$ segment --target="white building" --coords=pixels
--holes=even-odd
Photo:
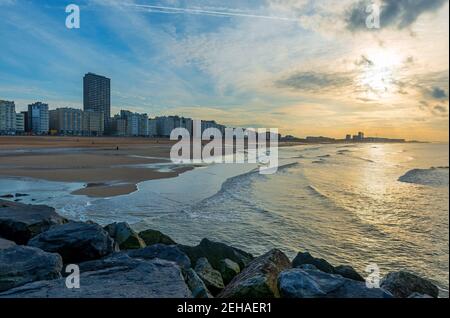
[[[16,113],[16,133],[21,134],[25,132],[25,114],[23,113]]]
[[[12,101],[6,101],[0,100],[0,134],[15,134],[16,128],[16,122],[15,103]]]

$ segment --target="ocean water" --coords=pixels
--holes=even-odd
[[[248,164],[214,165],[199,168],[172,179],[147,181],[139,184],[139,191],[129,195],[105,199],[97,199],[70,195],[71,191],[81,185],[29,180],[0,179],[0,193],[22,192],[33,194],[24,201],[53,205],[62,214],[75,219],[90,220],[105,224],[115,221],[127,221],[137,230],[149,228],[158,229],[184,244],[196,244],[205,237],[231,244],[258,255],[276,247],[281,249],[292,258],[300,251],[309,251],[315,256],[324,258],[333,264],[350,264],[363,274],[367,265],[378,264],[382,276],[390,271],[405,269],[433,280],[441,289],[441,295],[448,298],[449,272],[449,157],[448,144],[350,144],[285,147],[280,150],[280,167],[278,173],[271,175],[260,175],[256,166]]]

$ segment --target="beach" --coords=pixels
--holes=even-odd
[[[7,177],[20,177],[63,182],[77,182],[86,183],[85,187],[73,192],[75,194],[96,197],[109,197],[131,193],[137,190],[137,184],[142,181],[175,177],[184,172],[190,170],[192,166],[176,166],[169,170],[161,169],[159,165],[169,162],[170,149],[173,143],[169,140],[165,139],[131,138],[119,138],[97,137],[93,138],[73,137],[43,137],[27,136],[5,137],[1,136],[0,141],[0,176]]]

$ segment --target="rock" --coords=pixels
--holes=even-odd
[[[186,283],[191,291],[192,293],[193,298],[213,298],[213,297],[202,280],[192,268],[189,268],[182,271],[185,278]]]
[[[279,293],[277,284],[277,280],[279,273],[291,267],[290,259],[278,249],[273,249],[264,255],[255,259],[240,273],[231,281],[219,295],[222,298],[279,298]]]
[[[191,264],[190,260],[184,252],[179,249],[175,244],[170,246],[161,244],[156,244],[151,246],[144,248],[136,250],[131,250],[126,252],[130,257],[144,259],[148,260],[156,258],[174,262],[183,268],[190,268]]]
[[[116,252],[105,257],[101,259],[88,261],[83,262],[78,264],[81,273],[84,272],[93,272],[115,267],[128,266],[133,263],[133,258],[123,252]]]
[[[0,196],[0,198],[14,198],[14,195],[12,194],[8,194]]]
[[[14,246],[6,249],[0,250],[0,292],[32,282],[42,280],[56,279],[61,277],[62,263],[62,259],[58,254],[48,253],[34,247],[20,246]]]
[[[334,268],[334,273],[342,276],[345,278],[346,278],[358,281],[365,282],[365,280],[353,267],[346,265],[341,265]]]
[[[199,258],[203,257],[207,258],[212,267],[218,270],[220,267],[220,261],[227,258],[235,262],[239,265],[241,270],[247,266],[254,258],[252,255],[239,249],[229,246],[225,244],[211,241],[205,238],[200,243],[200,244],[194,247],[179,245],[180,249],[182,249],[188,256],[193,264],[195,264]]]
[[[29,196],[29,194],[17,193],[15,195],[16,198]]]
[[[141,232],[139,232],[139,235],[144,241],[148,246],[156,244],[174,245],[177,243],[174,241],[168,236],[160,232],[161,231],[153,230],[149,229]]]
[[[217,295],[221,291],[222,291],[224,287],[224,283],[221,275],[219,271],[215,270],[211,265],[206,258],[199,258],[197,261],[194,269],[195,271],[205,284],[208,289],[213,295]]]
[[[66,223],[68,221],[56,213],[54,208],[42,205],[29,205],[16,202],[11,202],[3,200],[0,200],[0,236],[6,239],[11,240],[19,244],[26,244],[29,240],[31,238],[47,230],[52,226]]]
[[[110,254],[114,251],[114,241],[102,227],[96,224],[88,224],[80,222],[71,222],[66,224],[53,227],[47,231],[42,233],[31,239],[28,245],[39,248],[46,251],[59,253],[62,257],[65,263],[77,263],[100,258]]]
[[[303,264],[301,265],[300,265],[297,267],[296,268],[304,269],[317,270],[318,270],[317,267],[313,266],[315,265],[309,264]]]
[[[380,286],[384,289],[390,292],[394,297],[401,298],[405,298],[409,296],[414,293],[424,294],[429,295],[434,298],[438,298],[439,291],[438,287],[429,281],[411,273],[403,271],[396,272],[390,273],[382,279]]]
[[[149,261],[128,258],[127,261],[124,257],[121,261],[120,266],[115,266],[113,262],[110,267],[106,267],[102,270],[85,272],[81,270],[80,279],[80,289],[70,289],[66,287],[64,278],[55,280],[38,282],[32,283],[0,293],[0,298],[191,298],[192,294],[185,282],[180,269],[176,264],[162,260],[156,259]]]
[[[220,261],[219,272],[220,272],[222,277],[225,284],[226,285],[238,274],[240,273],[240,268],[238,264],[233,261],[229,259],[225,259]]]
[[[17,245],[14,242],[1,238],[0,239],[0,250],[9,248],[10,247]]]
[[[137,249],[145,247],[146,245],[145,243],[134,230],[132,230],[128,223],[123,222],[121,223],[115,223],[105,226],[104,228],[109,234],[118,244],[121,250],[133,249]]]
[[[374,288],[370,289],[366,287],[365,283],[345,278],[339,275],[331,274],[319,270],[294,268],[282,272],[279,276],[278,281],[278,285],[281,297],[286,298],[388,298],[392,297],[381,289]]]
[[[309,264],[314,265],[317,269],[326,273],[334,273],[334,267],[325,260],[323,259],[313,257],[309,252],[307,252],[303,253],[299,252],[292,262],[293,267],[299,267],[300,265]]]

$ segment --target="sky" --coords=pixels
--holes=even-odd
[[[449,141],[449,0],[374,0],[380,11],[380,28],[367,28],[367,9],[372,0],[159,0],[68,0],[0,0],[0,99],[14,100],[18,111],[35,101],[47,102],[52,110],[59,107],[82,107],[82,76],[90,71],[111,78],[112,113],[127,109],[155,116],[176,114],[204,120],[212,119],[233,127],[278,128],[281,133],[299,136],[321,135],[339,138],[362,131],[368,136],[380,136],[433,141]],[[67,14],[64,9],[70,2],[80,7],[80,29],[68,29],[65,24]]]

